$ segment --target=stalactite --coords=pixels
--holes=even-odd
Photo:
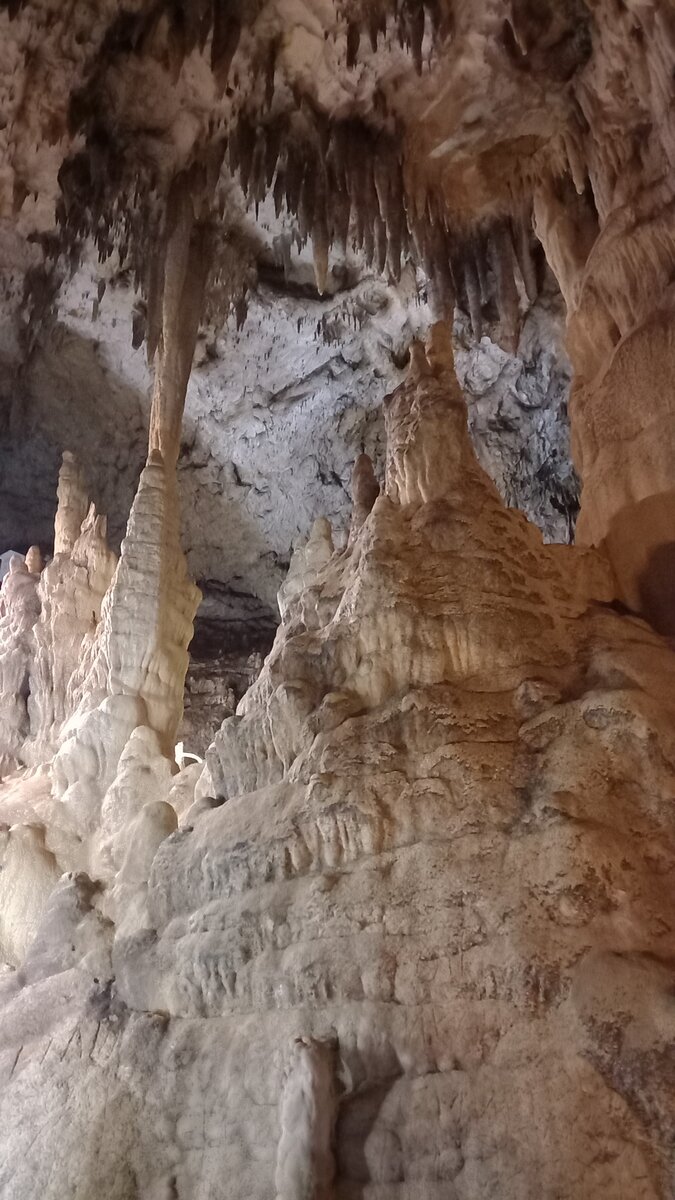
[[[264,131],[258,131],[253,155],[251,169],[251,180],[248,193],[249,199],[253,201],[257,208],[263,201],[267,193],[267,183],[266,148]]]
[[[282,140],[282,129],[279,122],[272,122],[266,126],[264,130],[265,148],[265,181],[268,189],[272,186],[279,158]]]
[[[369,38],[371,47],[373,53],[377,53],[378,39],[379,36],[386,37],[386,17],[384,11],[377,6],[373,6],[368,9],[368,18],[367,16]]]
[[[483,321],[480,283],[474,255],[470,246],[463,262],[464,272],[464,281],[473,335],[478,342],[481,338],[483,331]]]
[[[584,154],[578,137],[574,131],[567,130],[562,133],[566,155],[572,179],[578,195],[583,195],[586,185],[588,174]]]
[[[213,24],[211,54],[211,65],[220,93],[224,92],[228,80],[231,64],[238,47],[242,30],[242,23],[236,0],[234,4],[229,0],[213,0]]]
[[[376,215],[374,222],[375,248],[375,255],[374,262],[378,273],[383,274],[387,266],[388,248],[387,228],[385,222],[380,215]]]
[[[407,21],[409,32],[410,45],[417,72],[421,75],[422,67],[422,46],[424,37],[426,12],[424,4],[418,3],[408,6]]]
[[[519,299],[514,274],[515,260],[510,231],[506,222],[499,222],[494,230],[491,238],[493,265],[497,282],[497,294],[503,338],[506,346],[511,353],[515,353],[520,333],[520,316]]]
[[[343,179],[341,188],[338,186],[332,195],[331,206],[333,236],[335,241],[346,250],[349,236],[351,208],[350,198]]]
[[[527,218],[523,217],[513,223],[512,236],[512,243],[514,247],[518,264],[527,296],[530,303],[534,303],[538,295],[538,289],[536,269],[532,254],[532,220],[529,214]]]
[[[286,202],[286,176],[283,168],[278,167],[273,188],[273,198],[275,214],[277,220],[280,216]]]
[[[329,239],[326,215],[326,205],[325,182],[321,174],[318,179],[315,200],[315,208],[311,234],[314,270],[317,289],[320,295],[324,294],[327,282],[329,258]]]
[[[316,195],[316,173],[307,161],[304,168],[302,185],[297,212],[298,216],[300,234],[304,242],[308,238],[313,227]]]
[[[164,289],[164,281],[166,246],[161,238],[157,244],[155,254],[151,256],[148,284],[147,314],[146,325],[147,347],[147,357],[149,363],[153,363],[161,335],[162,313],[162,300]]]
[[[388,265],[393,277],[397,282],[400,278],[402,253],[407,249],[407,228],[403,196],[402,183],[398,160],[396,159],[393,163],[390,175],[390,201],[386,218],[389,247],[388,254]]]
[[[361,34],[359,26],[354,23],[350,23],[347,32],[347,54],[346,58],[347,66],[350,69],[354,67],[357,61],[360,45]]]
[[[391,165],[379,141],[375,146],[373,169],[373,181],[379,209],[380,216],[386,224],[389,215],[390,207]]]
[[[300,201],[305,163],[299,150],[292,143],[287,146],[286,172],[286,201],[288,212],[297,213]]]
[[[167,209],[166,254],[162,300],[162,330],[159,345],[159,359],[155,377],[150,423],[150,448],[159,450],[168,469],[172,469],[178,456],[181,423],[186,390],[203,303],[204,290],[209,264],[209,236],[206,227],[195,221],[191,176],[185,175],[174,181]]]
[[[476,237],[474,259],[479,280],[481,301],[482,306],[486,305],[490,302],[491,292],[489,277],[488,262],[489,249],[486,238],[479,232]]]
[[[265,49],[265,64],[264,68],[265,78],[265,106],[268,111],[271,109],[274,97],[276,65],[279,48],[279,40],[275,38],[270,40]]]
[[[250,185],[253,162],[257,138],[256,129],[245,116],[241,116],[236,126],[236,152],[239,175],[242,190],[247,193]]]

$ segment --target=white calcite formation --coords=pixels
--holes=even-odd
[[[23,752],[26,760],[36,765],[48,759],[58,743],[59,735],[78,703],[84,664],[97,634],[102,602],[115,570],[116,558],[107,545],[106,520],[89,501],[83,472],[71,452],[65,451],[59,477],[58,502],[54,533],[54,555],[43,571],[38,588],[39,616],[33,630],[34,651],[31,657],[28,704],[30,716],[28,743]]]
[[[32,654],[31,634],[40,611],[38,595],[38,574],[32,572],[22,557],[14,555],[10,558],[8,571],[0,588],[0,776],[19,765],[21,750],[29,728],[27,711],[28,675]]]
[[[283,601],[283,620],[261,676],[215,738],[195,790],[196,804],[157,765],[157,729],[142,721],[127,740],[93,840],[110,820],[105,862],[35,889],[30,931],[1,987],[0,1186],[3,1197],[215,1198],[481,1200],[485,1197],[665,1200],[672,1190],[673,898],[669,880],[674,864],[675,655],[645,623],[615,611],[615,582],[606,559],[596,551],[548,545],[522,515],[507,509],[473,454],[446,327],[436,325],[426,349],[416,345],[408,378],[386,402],[387,451],[384,487],[378,495],[363,459],[355,472],[355,518],[348,546],[334,550],[327,525],[316,525],[307,549],[296,557]],[[31,783],[24,778],[0,794],[1,815]],[[104,611],[126,602],[114,583],[104,604]],[[170,698],[177,681],[158,672]]]
[[[54,795],[72,818],[80,836],[89,838],[88,857],[84,860],[90,870],[114,873],[122,864],[127,843],[117,851],[113,846],[121,831],[141,811],[145,798],[144,779],[158,772],[165,788],[169,787],[177,732],[182,714],[183,685],[187,668],[187,649],[200,593],[188,579],[179,539],[179,516],[174,473],[166,469],[158,452],[153,451],[142,474],[116,571],[103,603],[100,623],[80,677],[79,703],[63,730],[51,769]],[[137,766],[139,729],[144,736],[141,766]],[[105,863],[97,858],[103,852]]]
[[[8,749],[16,761],[33,767],[30,786],[19,775],[4,795],[7,833],[3,865],[4,906],[0,907],[0,944],[5,962],[18,965],[36,932],[52,889],[62,874],[85,871],[95,884],[81,893],[90,898],[104,881],[110,886],[100,908],[106,922],[122,908],[135,913],[158,842],[176,826],[175,811],[165,802],[175,770],[174,746],[182,715],[183,690],[199,592],[189,579],[181,546],[175,462],[187,376],[194,351],[196,328],[178,326],[175,295],[194,274],[184,254],[191,245],[193,214],[189,202],[167,238],[166,293],[157,363],[148,458],[143,469],[118,562],[107,546],[105,521],[89,503],[81,470],[72,454],[65,453],[60,475],[54,534],[54,556],[34,589],[35,607],[26,644],[9,643],[6,678],[8,694],[0,693],[0,712],[25,707],[26,738],[19,746],[14,728]],[[37,565],[34,552],[8,576]],[[26,678],[17,683],[17,661]]]

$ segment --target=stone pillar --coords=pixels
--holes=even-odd
[[[172,470],[178,458],[181,428],[186,393],[203,306],[204,291],[208,269],[208,233],[206,227],[195,220],[194,202],[188,177],[182,175],[174,182],[167,205],[166,240],[162,285],[161,322],[150,421],[149,452],[159,451],[168,470]]]

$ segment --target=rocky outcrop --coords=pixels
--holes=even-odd
[[[225,1177],[234,1196],[445,1197],[473,1200],[486,1195],[665,1200],[673,1185],[670,1071],[673,907],[668,871],[673,867],[674,657],[647,625],[615,611],[613,575],[601,553],[545,544],[521,515],[506,509],[473,456],[446,330],[437,328],[426,352],[416,348],[408,380],[388,401],[386,484],[347,547],[324,555],[328,531],[316,529],[314,550],[298,562],[276,642],[257,682],[216,737],[191,815],[175,830],[160,788],[127,833],[128,856],[114,883],[116,922],[80,960],[44,961],[44,938],[4,985],[2,1017],[6,1071],[0,1102],[4,1196],[16,1200],[39,1189],[49,1200],[69,1187],[124,1200],[136,1195],[216,1198]],[[93,897],[79,896],[64,925],[91,948]],[[40,1130],[28,1119],[40,1095]]]

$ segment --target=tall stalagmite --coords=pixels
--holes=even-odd
[[[154,810],[142,787],[143,770],[163,777],[163,767],[174,762],[174,746],[182,712],[187,653],[200,594],[188,577],[180,540],[180,514],[176,470],[182,415],[201,308],[206,266],[205,251],[195,254],[195,239],[206,238],[194,220],[193,201],[185,183],[177,184],[167,221],[160,295],[161,309],[147,462],[142,473],[114,577],[104,600],[96,638],[81,678],[80,699],[72,718],[64,729],[52,769],[54,791],[90,844],[84,862],[90,872],[113,877],[123,866],[131,822],[143,819],[144,804],[148,807],[149,837],[154,845],[153,821],[158,820],[162,836],[172,828],[170,814]]]

